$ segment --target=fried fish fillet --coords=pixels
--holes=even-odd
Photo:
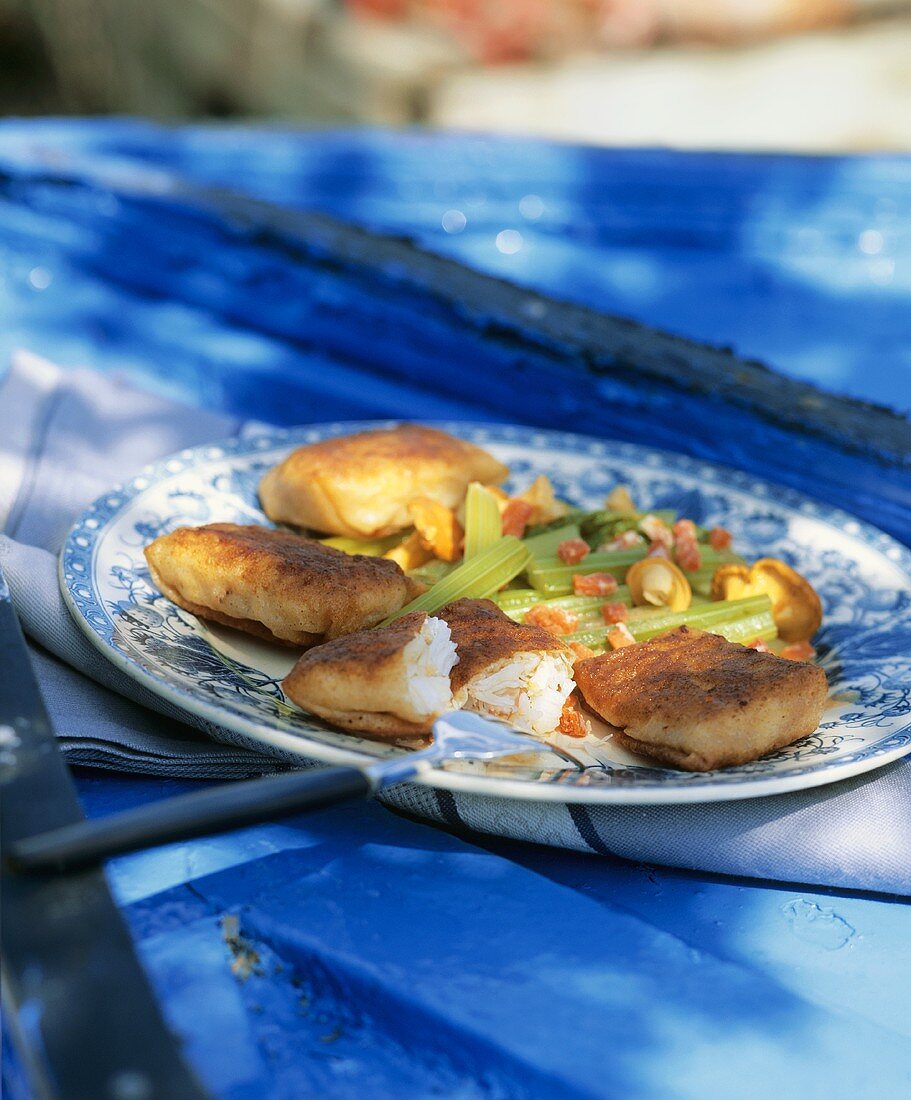
[[[393,429],[373,430],[322,441],[299,448],[263,476],[258,490],[264,511],[274,521],[349,537],[381,538],[412,525],[407,504],[421,496],[454,508],[460,504],[472,480],[487,485],[499,484],[508,475],[508,468],[482,449],[439,430],[406,423]]]
[[[303,654],[282,684],[286,695],[300,707],[344,729],[377,737],[416,737],[429,735],[434,719],[452,707],[450,671],[459,659],[446,622],[419,612],[407,614],[386,627],[356,632],[312,649]]]
[[[144,551],[154,581],[163,594],[179,606],[203,618],[243,630],[258,637],[292,646],[307,647],[375,624],[402,607],[422,590],[422,586],[406,577],[396,563],[384,559],[347,554],[291,533],[262,527],[219,523],[195,527],[182,527],[153,541]]]
[[[812,664],[791,661],[730,642],[720,636],[683,627],[655,639],[577,662],[574,675],[587,706],[619,730],[613,735],[620,745],[676,768],[701,772],[748,762],[810,734],[817,728],[828,695],[824,670]]]
[[[574,687],[572,672],[573,652],[552,634],[540,628],[515,623],[490,600],[460,599],[445,606],[437,613],[449,626],[460,658],[451,675],[454,705],[507,721],[517,729],[540,735],[552,734],[559,725],[564,706]]]

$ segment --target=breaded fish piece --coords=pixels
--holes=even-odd
[[[325,440],[299,448],[263,476],[258,489],[263,509],[271,520],[338,535],[371,538],[387,536],[412,525],[407,504],[422,496],[454,509],[461,503],[472,480],[487,485],[499,484],[507,475],[509,469],[484,450],[441,431],[408,423],[391,429],[373,430]]]
[[[452,602],[437,613],[449,625],[460,658],[451,675],[455,706],[504,720],[520,730],[540,735],[552,734],[559,725],[564,706],[573,689],[573,652],[556,637],[543,629],[514,622],[491,601],[465,598]]]
[[[620,745],[673,767],[691,771],[706,771],[750,761],[812,733],[818,726],[827,697],[827,682],[823,670],[816,665],[791,661],[730,642],[717,635],[682,627],[660,637],[577,662],[575,679],[587,706],[619,730],[613,736]]]
[[[341,728],[379,738],[422,737],[430,733],[434,719],[452,707],[450,672],[458,659],[448,626],[443,620],[418,612],[407,614],[386,627],[356,632],[312,649],[303,654],[282,685],[287,696],[300,707]]]
[[[182,527],[153,541],[144,551],[154,582],[167,598],[194,614],[274,642],[305,647],[373,625],[402,607],[424,588],[407,577],[395,562],[373,557],[350,555],[289,532],[254,526],[216,523],[197,527]]]

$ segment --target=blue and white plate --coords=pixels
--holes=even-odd
[[[561,496],[587,508],[597,508],[615,483],[627,483],[640,506],[675,509],[701,523],[731,529],[737,547],[748,557],[773,556],[786,560],[809,578],[822,598],[826,618],[815,643],[830,683],[831,701],[817,733],[751,764],[703,774],[665,769],[620,749],[603,726],[584,741],[564,741],[588,766],[584,772],[560,771],[556,757],[545,753],[529,762],[454,766],[433,776],[431,783],[448,789],[523,799],[615,803],[695,802],[768,795],[827,783],[876,768],[911,751],[911,553],[888,536],[831,507],[733,470],[638,446],[511,426],[444,424],[444,429],[491,450],[512,468],[511,486],[521,489],[540,473],[549,475]],[[80,518],[67,539],[61,558],[61,584],[70,609],[90,638],[113,663],[187,714],[215,737],[274,754],[329,762],[360,763],[403,750],[340,732],[288,705],[279,686],[295,655],[228,629],[207,624],[171,604],[152,586],[142,550],[154,538],[179,526],[212,522],[267,523],[256,498],[258,479],[293,447],[377,424],[335,424],[259,434],[184,451],[155,465],[98,499]]]

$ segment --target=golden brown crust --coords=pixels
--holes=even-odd
[[[540,652],[563,653],[572,661],[572,652],[560,640],[541,628],[516,623],[491,601],[463,598],[447,605],[436,614],[448,623],[459,654],[459,662],[451,672],[451,681],[454,695],[479,675],[512,658],[519,652]]]
[[[405,615],[388,626],[358,632],[330,641],[303,654],[281,685],[286,695],[297,705],[344,729],[376,737],[415,737],[430,734],[434,715],[423,715],[416,711],[407,686],[407,672],[403,655],[406,647],[420,632],[427,616],[421,612]]]
[[[427,618],[424,612],[412,612],[399,618],[387,626],[359,631],[331,640],[310,650],[302,655],[284,683],[301,681],[304,675],[325,665],[329,665],[343,673],[362,670],[368,664],[372,670],[380,669],[390,661],[398,658],[405,646],[417,636]]]
[[[360,712],[310,706],[310,711],[340,729],[373,739],[381,740],[426,739],[431,732],[433,722],[411,723],[395,714],[378,712]]]
[[[439,430],[405,423],[393,429],[376,430],[325,440],[299,448],[266,474],[260,484],[260,497],[265,513],[274,521],[351,537],[383,537],[410,526],[407,504],[419,496],[427,497],[454,509],[461,502],[470,481],[496,485],[508,475],[508,468],[482,449]]]
[[[396,563],[379,558],[347,554],[292,533],[255,526],[211,524],[195,528],[183,527],[155,540],[144,552],[154,581],[168,598],[192,613],[288,644],[304,647],[372,625],[398,610],[422,589],[404,575]]]
[[[650,641],[575,663],[575,679],[588,706],[621,732],[615,735],[618,743],[678,768],[701,771],[748,762],[811,733],[817,728],[827,696],[826,674],[816,665],[787,660],[733,643],[715,635],[683,627]]]

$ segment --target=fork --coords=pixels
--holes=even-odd
[[[508,755],[547,752],[559,757],[575,768],[584,770],[584,765],[566,750],[514,730],[503,723],[466,711],[452,711],[438,718],[433,725],[433,741],[428,747],[361,767],[340,766],[312,769],[226,784],[166,799],[94,820],[83,821],[25,838],[10,846],[8,857],[11,866],[18,871],[67,871],[136,850],[233,829],[360,797],[369,797],[390,786],[415,779],[454,760],[489,760]]]

